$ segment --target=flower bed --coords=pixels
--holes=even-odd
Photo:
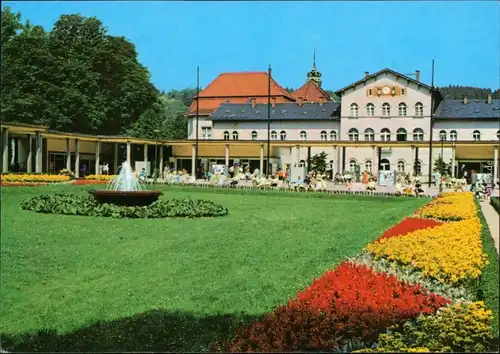
[[[52,183],[61,182],[65,182],[70,180],[70,176],[66,175],[44,174],[0,174],[0,182],[43,182]]]
[[[439,308],[449,303],[449,300],[428,292],[418,285],[409,285],[385,274],[379,274],[364,266],[353,265],[349,262],[344,262],[337,269],[328,272],[318,279],[285,306],[279,307],[263,319],[240,330],[234,339],[223,344],[220,349],[229,352],[268,351],[328,350],[337,349],[348,340],[358,338],[362,341],[374,341],[379,333],[394,324],[403,323],[408,319],[417,318],[420,313],[434,313]]]
[[[75,180],[71,183],[74,185],[105,185],[110,181],[106,180],[87,180],[83,179],[85,180]]]
[[[416,213],[414,218],[408,218],[384,233],[380,238],[368,245],[362,253],[349,262],[344,262],[335,269],[326,273],[284,306],[279,306],[260,321],[241,328],[232,339],[213,345],[212,350],[232,352],[259,351],[351,351],[365,347],[359,352],[382,352],[483,351],[489,348],[492,331],[492,312],[484,308],[484,303],[478,302],[473,280],[479,278],[488,262],[481,243],[481,227],[472,193],[444,193]]]
[[[88,175],[83,179],[88,180],[97,180],[108,181],[117,176],[114,175]]]
[[[0,184],[1,187],[26,187],[45,186],[49,184],[46,182],[18,182],[20,181],[5,182],[1,181]]]

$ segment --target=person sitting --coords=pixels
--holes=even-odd
[[[418,179],[416,179],[415,183],[415,187],[414,191],[416,196],[419,197],[422,193],[423,195],[424,191],[422,185]]]
[[[375,179],[370,178],[366,187],[367,192],[368,191],[375,192],[376,190],[376,184],[374,180]]]
[[[479,200],[485,199],[485,189],[483,184],[479,181],[475,184],[474,193],[474,194]]]

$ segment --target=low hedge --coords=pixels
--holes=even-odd
[[[44,195],[32,197],[22,202],[21,206],[23,210],[28,210],[40,213],[46,213],[70,215],[78,215],[100,217],[129,218],[157,218],[180,217],[191,218],[224,216],[228,214],[228,209],[223,206],[207,200],[194,200],[189,198],[165,200],[160,200],[148,206],[119,206],[105,203],[101,204],[91,195],[81,196],[70,194],[59,193],[54,195]]]
[[[498,213],[500,213],[500,198],[498,197],[490,197],[490,202],[491,204]]]

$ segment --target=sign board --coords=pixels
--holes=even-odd
[[[396,171],[379,171],[378,181],[378,185],[381,186],[394,186],[396,182]]]
[[[290,182],[297,182],[299,179],[301,183],[304,179],[306,175],[306,168],[305,166],[303,167],[291,167],[290,170]]]
[[[152,174],[151,171],[151,162],[149,161],[135,161],[135,171],[137,172],[138,176],[144,167],[146,171],[146,175],[149,176]]]

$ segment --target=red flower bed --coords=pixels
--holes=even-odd
[[[279,307],[265,316],[263,320],[240,329],[234,338],[211,349],[229,352],[269,351],[324,351],[338,348],[339,340],[357,338],[367,342],[375,341],[379,333],[390,326],[416,317],[421,313],[434,313],[438,308],[448,304],[449,300],[427,291],[422,287],[401,282],[394,276],[376,273],[368,267],[345,262],[334,270],[326,273],[298,295],[296,300],[290,300],[288,305]]]
[[[431,219],[415,218],[407,218],[403,220],[403,221],[384,232],[384,234],[377,239],[377,241],[386,238],[397,236],[401,236],[417,230],[428,228],[433,228],[442,225],[443,223],[436,220]]]
[[[104,180],[75,180],[71,183],[74,185],[97,185],[106,184],[110,181]]]

